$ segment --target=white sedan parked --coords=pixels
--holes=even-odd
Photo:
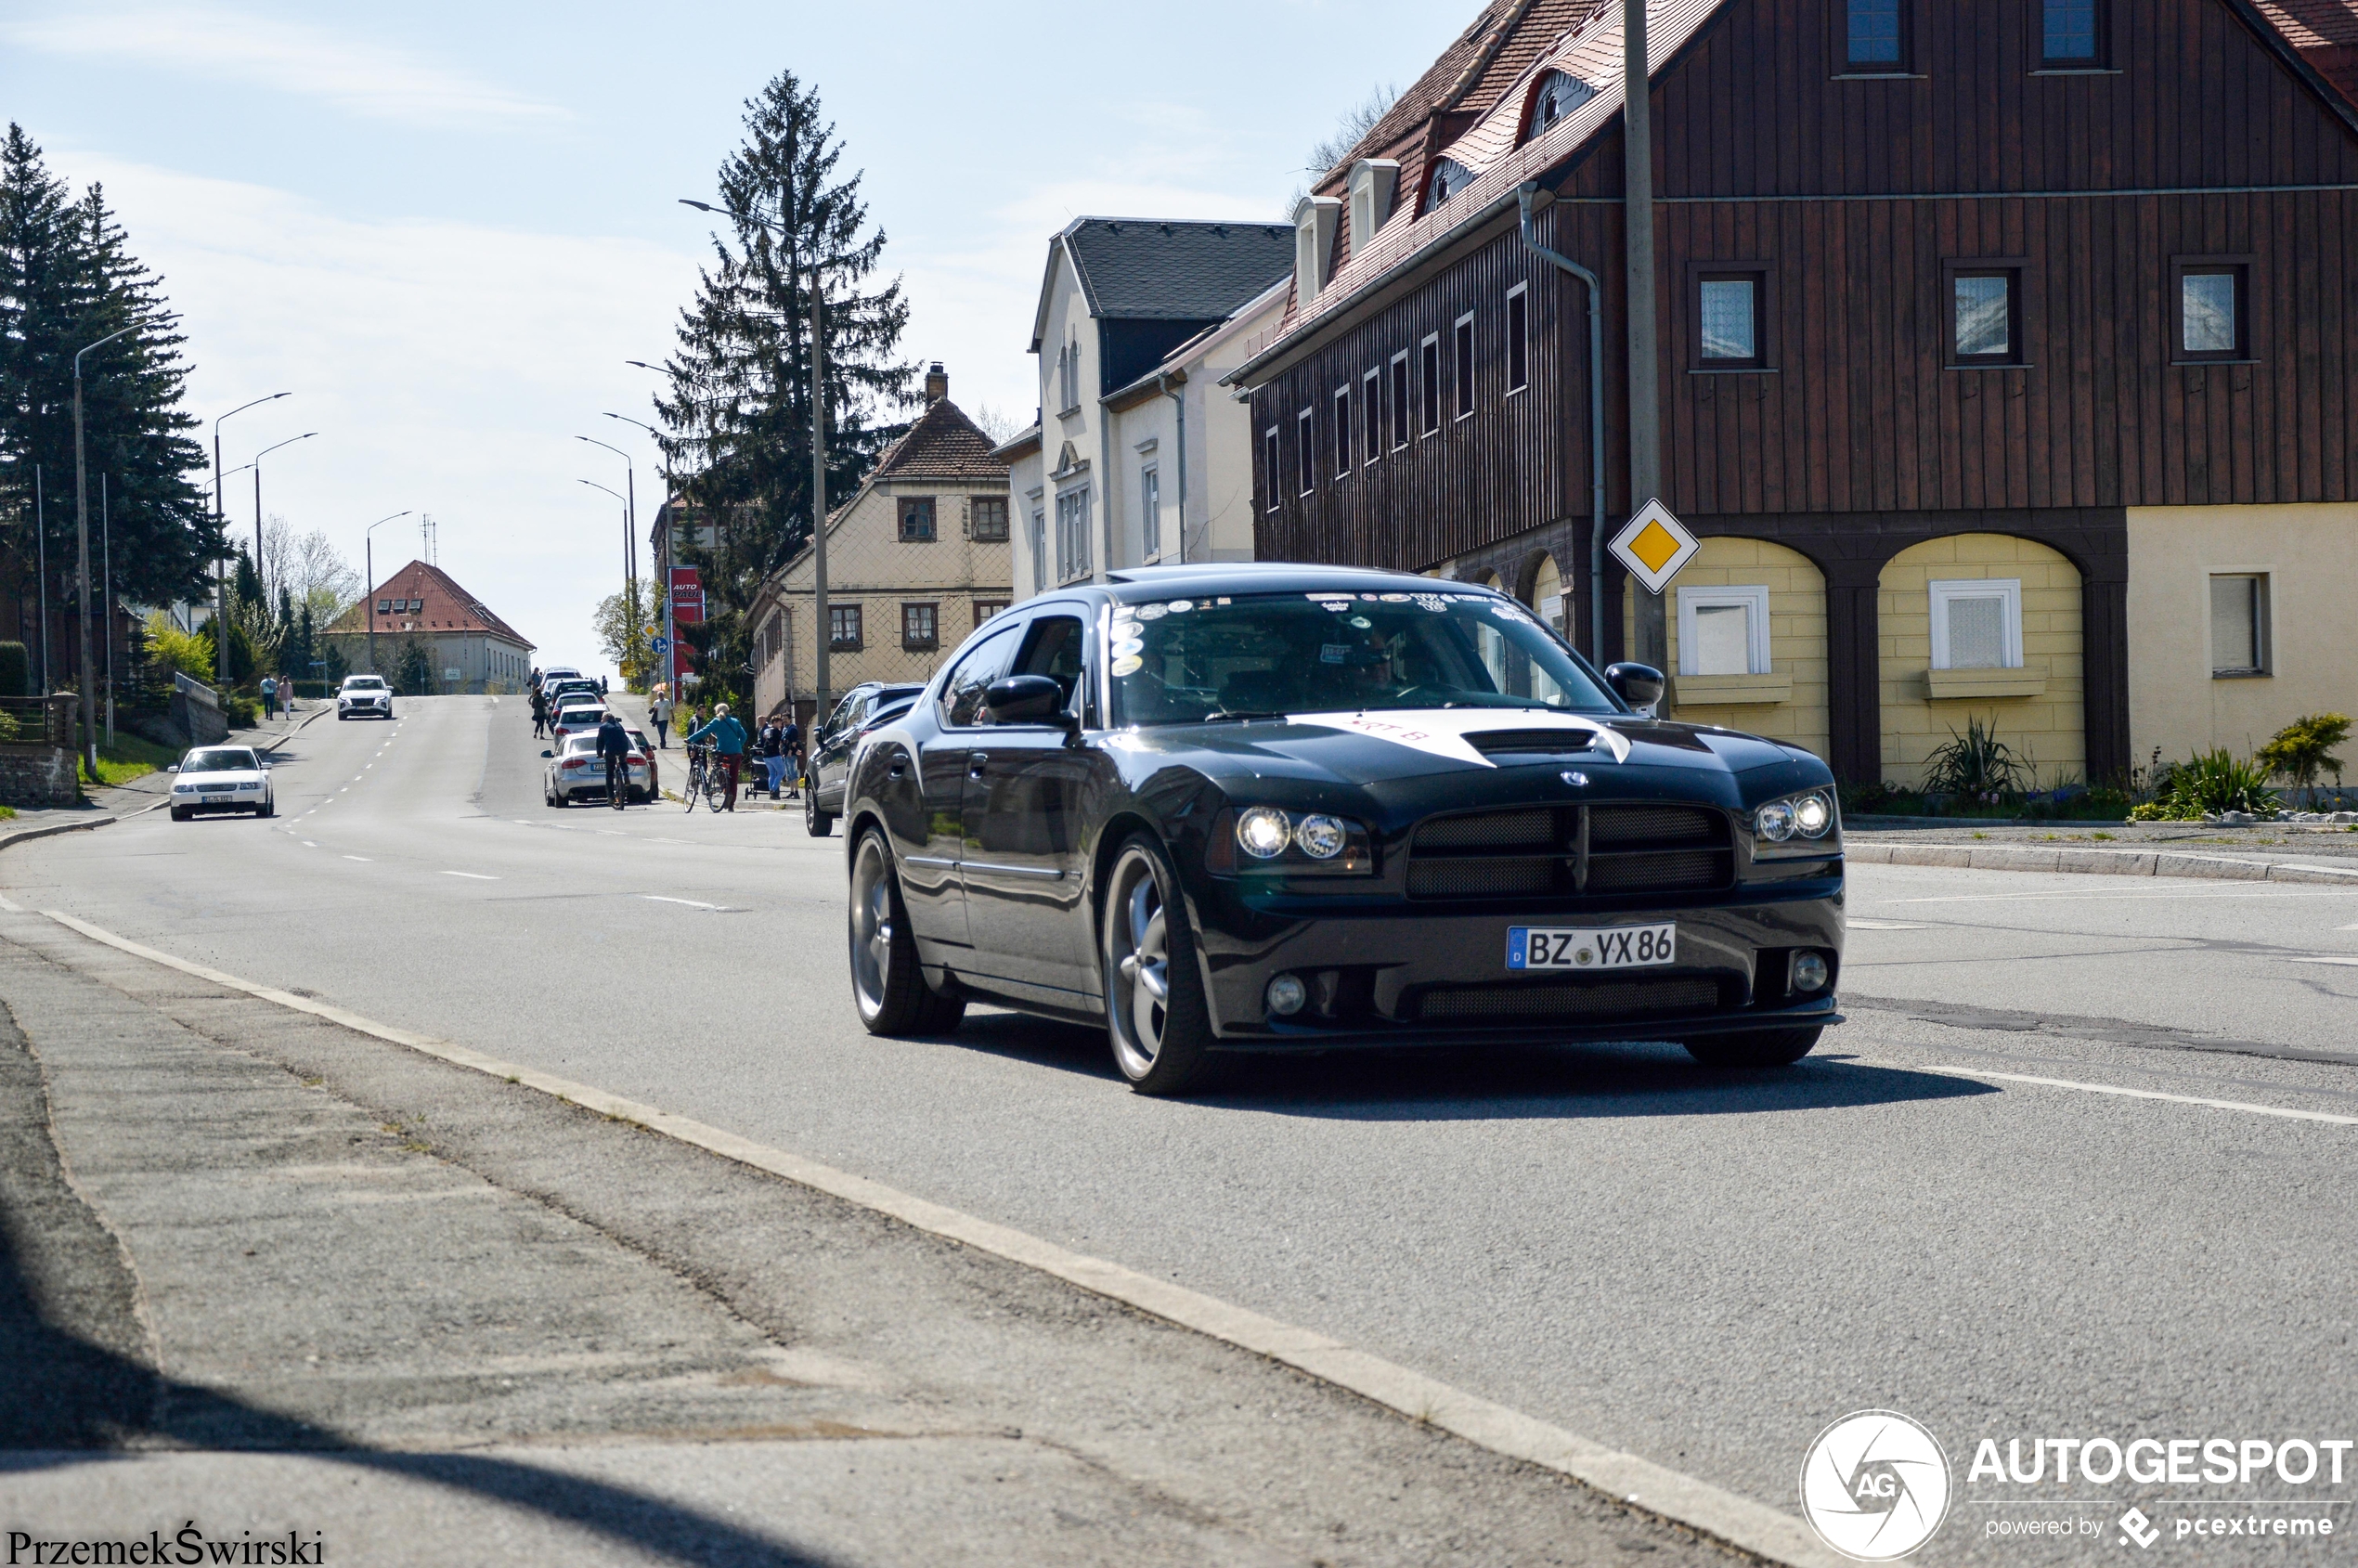
[[[171,770],[176,776],[171,793],[171,816],[181,823],[199,813],[247,810],[262,818],[275,815],[275,798],[266,763],[249,746],[216,746],[192,749]]]
[[[606,800],[606,771],[604,760],[597,753],[597,730],[593,728],[564,739],[547,765],[544,791],[547,805],[562,808],[583,799]],[[634,748],[627,757],[627,801],[652,800],[652,773],[644,749]]]

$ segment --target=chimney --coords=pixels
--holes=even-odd
[[[926,404],[930,406],[945,399],[947,395],[948,382],[943,363],[937,361],[931,364],[925,381],[924,392]]]

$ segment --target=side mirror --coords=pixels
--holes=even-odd
[[[985,722],[995,725],[1033,724],[1056,724],[1065,722],[1065,693],[1059,683],[1049,676],[1031,674],[1008,677],[990,685],[985,692]]]
[[[173,773],[177,773],[180,770],[180,765],[176,762],[166,766],[165,771]]]
[[[1666,680],[1662,671],[1647,665],[1632,662],[1622,662],[1608,666],[1603,673],[1609,687],[1642,717],[1654,718],[1666,686]]]

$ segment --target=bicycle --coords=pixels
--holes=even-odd
[[[727,781],[725,770],[719,764],[713,748],[707,745],[692,745],[687,747],[690,758],[688,778],[684,791],[685,810],[693,812],[700,797],[705,799],[708,811],[720,811],[726,794]]]

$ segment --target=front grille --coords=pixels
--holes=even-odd
[[[1708,892],[1733,885],[1734,855],[1728,816],[1710,807],[1642,804],[1566,805],[1447,815],[1421,823],[1411,835],[1406,878],[1408,895],[1418,899],[1504,900],[1545,895]]]
[[[1718,1005],[1719,987],[1710,978],[1686,978],[1568,984],[1504,983],[1427,991],[1419,1001],[1419,1016],[1423,1019],[1553,1019],[1582,1020],[1637,1016],[1707,1012]]]

